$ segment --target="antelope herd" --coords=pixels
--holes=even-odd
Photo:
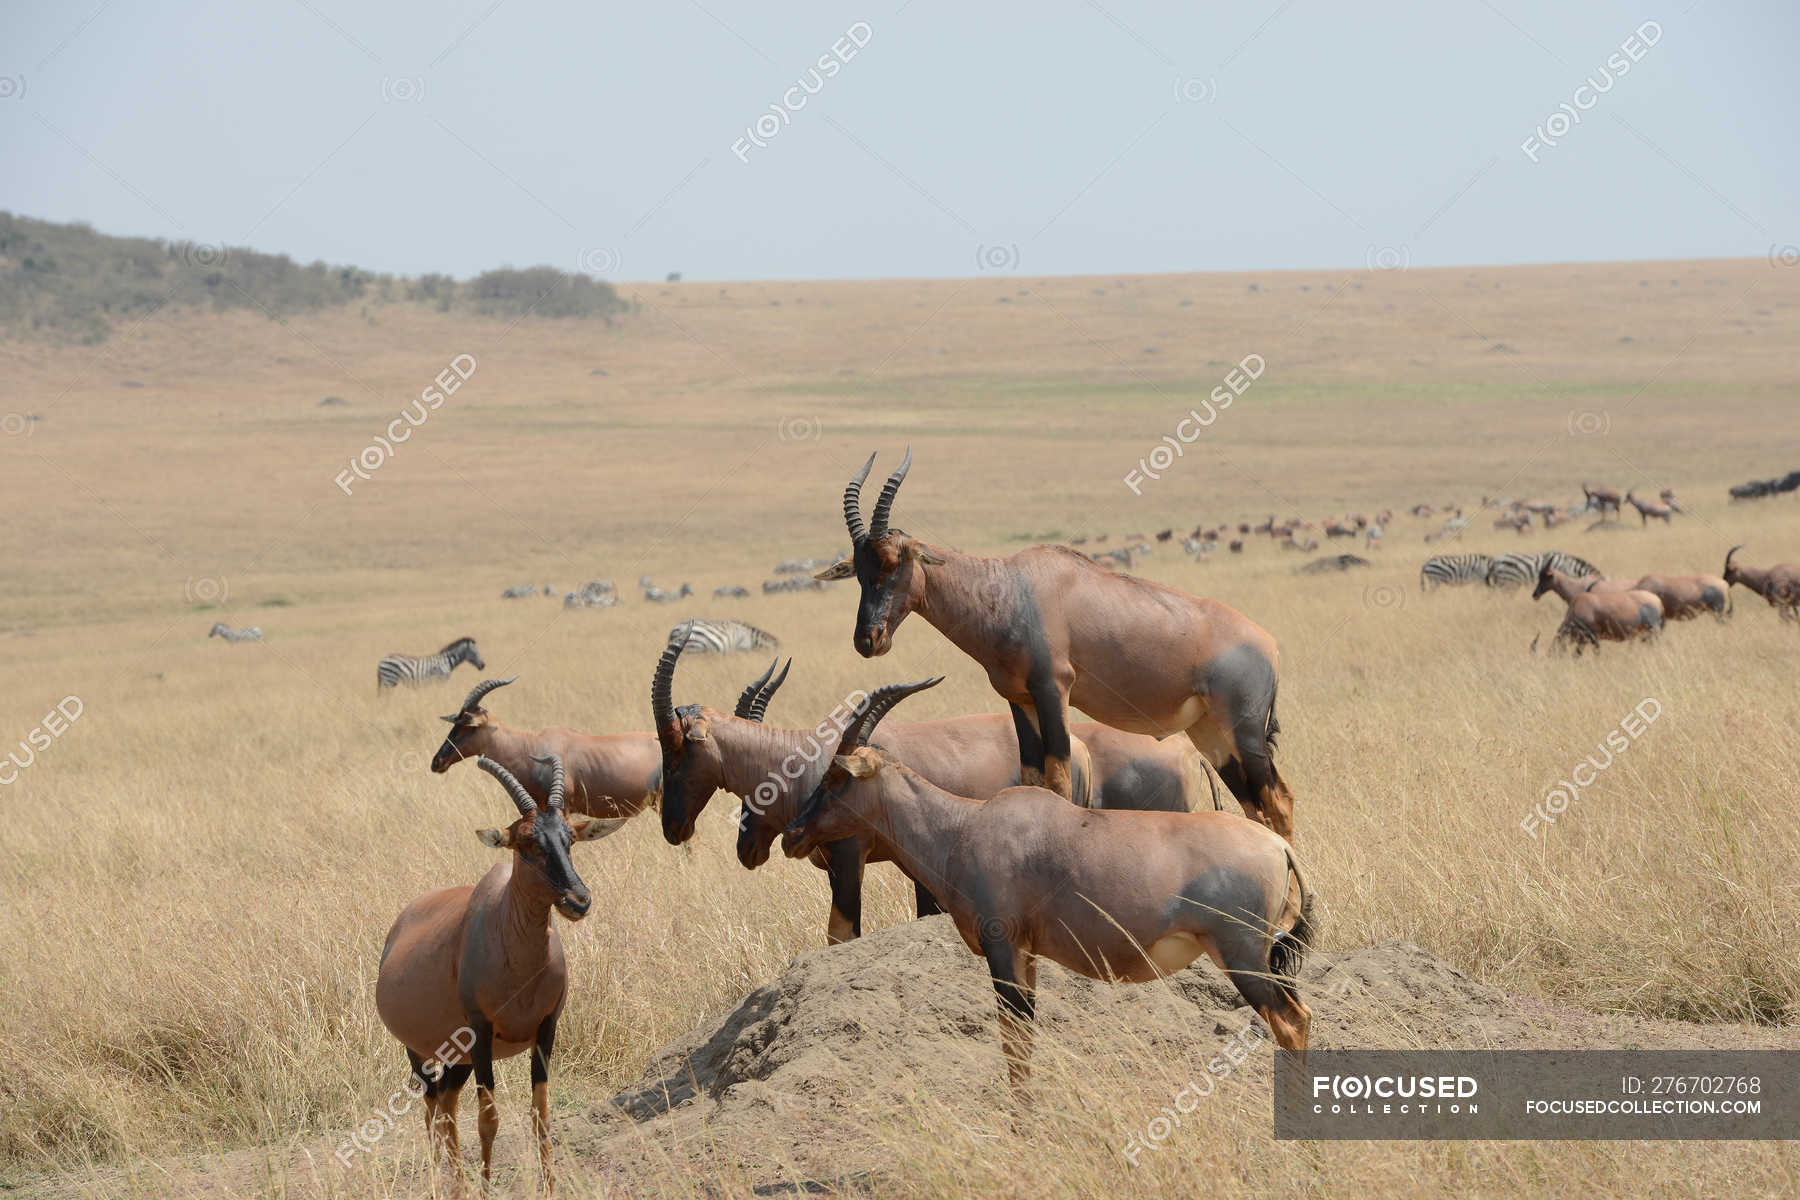
[[[827,945],[861,936],[862,881],[869,862],[892,862],[913,881],[918,915],[945,913],[993,982],[1009,1086],[1026,1105],[1039,957],[1102,981],[1149,982],[1210,957],[1286,1049],[1305,1050],[1312,1016],[1294,981],[1316,929],[1314,896],[1295,848],[1294,794],[1274,763],[1279,654],[1273,637],[1246,616],[1221,603],[1114,570],[1151,551],[1151,539],[1132,534],[1105,551],[1106,535],[992,559],[929,543],[893,525],[893,505],[913,463],[909,448],[864,519],[861,490],[875,463],[872,453],[842,493],[847,556],[782,561],[764,591],[858,583],[850,645],[862,659],[887,654],[905,618],[915,613],[968,658],[1010,710],[907,723],[886,720],[893,707],[944,677],[857,692],[809,729],[770,725],[765,714],[794,664],[775,658],[727,710],[675,702],[674,673],[683,654],[776,649],[774,637],[742,622],[686,620],[671,630],[650,676],[650,731],[589,734],[556,725],[536,731],[501,724],[485,704],[514,678],[480,680],[463,701],[429,767],[440,775],[467,758],[501,783],[520,815],[508,828],[479,831],[483,843],[510,853],[475,885],[430,891],[399,914],[382,952],[376,996],[379,1017],[404,1047],[423,1096],[430,1144],[457,1164],[456,1097],[471,1072],[477,1081],[484,1181],[495,1140],[494,1061],[530,1049],[535,1134],[546,1184],[550,1181],[547,1078],[558,1019],[571,989],[553,914],[579,921],[593,902],[570,857],[573,843],[607,836],[644,808],[657,807],[666,842],[687,844],[706,805],[721,791],[739,800],[737,858],[746,870],[764,866],[775,843],[826,872],[830,893]],[[1722,573],[1608,578],[1587,561],[1564,553],[1435,556],[1420,569],[1421,589],[1470,584],[1556,594],[1566,606],[1553,649],[1656,636],[1668,621],[1732,614],[1731,588],[1745,586],[1800,623],[1800,564],[1742,564],[1728,552]],[[1284,546],[1362,535],[1375,547],[1395,515],[1196,528],[1182,543],[1196,557],[1258,535]],[[1658,502],[1584,483],[1585,503],[1573,510],[1548,501],[1483,501],[1513,529],[1636,506],[1643,525],[1683,512],[1667,489]],[[440,681],[464,661],[486,670],[472,638],[461,638],[431,656],[383,658],[379,687]],[[1470,523],[1459,508],[1416,505],[1411,518],[1441,523],[1425,540],[1460,535]],[[568,594],[571,608],[617,604],[610,580]],[[643,578],[648,603],[691,596]],[[508,598],[540,594],[536,585],[507,589]],[[1071,725],[1071,706],[1097,719]]]

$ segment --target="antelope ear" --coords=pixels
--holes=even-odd
[[[453,725],[457,724],[461,718],[461,714],[453,714],[451,715],[440,716],[440,720]]]
[[[591,819],[577,823],[572,826],[573,840],[577,842],[602,839],[617,831],[627,823],[628,818],[613,818],[609,819]]]
[[[831,581],[840,580],[852,577],[855,572],[854,562],[851,557],[846,556],[830,566],[814,574],[813,579],[821,581]]]
[[[946,560],[920,545],[915,543],[913,548],[914,556],[922,563],[926,565],[944,565]]]
[[[690,727],[684,731],[684,738],[696,742],[704,742],[709,740],[710,734],[707,723],[703,720],[698,720]]]
[[[834,756],[834,764],[840,767],[853,777],[858,778],[866,778],[874,774],[877,769],[877,764],[867,756],[854,754],[845,756]]]
[[[512,844],[511,829],[490,829],[477,830],[478,837],[483,844],[495,849],[503,849],[510,848]]]

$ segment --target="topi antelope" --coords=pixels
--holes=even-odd
[[[530,1048],[534,1127],[545,1184],[551,1183],[547,1075],[568,981],[564,954],[551,909],[578,921],[590,910],[591,895],[570,861],[571,844],[608,836],[625,820],[566,819],[561,760],[543,759],[552,771],[552,785],[542,808],[504,766],[484,758],[478,764],[504,786],[520,815],[508,828],[477,831],[483,844],[513,853],[490,869],[476,885],[442,888],[424,894],[402,911],[386,938],[376,985],[376,1006],[383,1024],[405,1047],[414,1076],[424,1084],[426,1129],[435,1149],[441,1143],[453,1167],[461,1163],[456,1117],[459,1092],[472,1070],[477,1084],[483,1182],[489,1179],[493,1143],[500,1119],[494,1099],[494,1061]]]
[[[1006,559],[974,557],[930,545],[890,526],[891,506],[911,464],[910,448],[900,466],[888,477],[865,528],[859,492],[873,465],[873,454],[845,490],[842,510],[852,541],[852,555],[819,574],[820,579],[858,578],[862,591],[852,642],[865,659],[887,653],[899,624],[915,610],[986,670],[991,686],[1011,706],[1026,781],[1071,796],[1069,706],[1073,705],[1115,728],[1162,737],[1182,731],[1219,772],[1239,803],[1291,839],[1293,797],[1271,759],[1276,733],[1277,650],[1273,637],[1231,607],[1153,582],[1106,571],[1073,549],[1036,545]]]
[[[1079,809],[1044,788],[1005,789],[986,803],[945,791],[869,741],[881,718],[902,698],[941,682],[941,678],[881,688],[859,705],[827,770],[783,835],[783,850],[791,857],[804,857],[830,841],[858,835],[882,844],[909,875],[929,882],[971,952],[985,958],[997,994],[1002,1043],[1015,1096],[1025,1099],[1035,1011],[1036,959],[1042,955],[1092,979],[1145,983],[1178,972],[1204,954],[1212,958],[1287,1050],[1305,1050],[1312,1015],[1292,985],[1313,930],[1311,897],[1291,847],[1272,831],[1237,814],[1098,811]]]
[[[1585,591],[1570,598],[1564,619],[1555,634],[1551,648],[1553,654],[1572,647],[1577,658],[1586,645],[1597,649],[1601,640],[1626,641],[1638,638],[1654,638],[1663,628],[1663,610],[1660,600],[1648,591],[1631,590],[1611,592]]]
[[[1733,556],[1742,548],[1741,544],[1731,548],[1726,557],[1722,576],[1729,584],[1745,586],[1762,597],[1773,607],[1777,608],[1782,618],[1800,620],[1800,564],[1780,564],[1766,569],[1733,564]]]
[[[1721,577],[1702,574],[1668,577],[1648,574],[1636,581],[1635,588],[1656,595],[1662,604],[1665,620],[1689,620],[1710,611],[1721,623],[1731,614],[1730,587]]]
[[[1624,499],[1639,511],[1642,524],[1647,526],[1648,520],[1654,517],[1663,520],[1665,524],[1669,524],[1674,510],[1671,505],[1657,501],[1639,499],[1629,490]]]
[[[718,790],[741,799],[737,853],[744,868],[755,869],[767,860],[772,843],[822,776],[841,729],[827,720],[812,730],[780,729],[762,724],[768,703],[787,677],[788,667],[774,676],[775,663],[743,691],[732,714],[697,705],[673,708],[672,676],[683,647],[674,639],[659,662],[652,690],[658,729],[680,730],[664,775],[663,824],[665,837],[674,845],[691,838],[698,816]],[[1078,802],[1095,807],[1155,808],[1176,811],[1220,806],[1216,787],[1200,756],[1186,743],[1165,742],[1096,725],[1077,726],[1073,745]],[[1018,783],[1020,767],[1013,725],[1005,714],[982,714],[921,723],[895,723],[883,729],[880,744],[932,781],[960,794],[982,799]],[[827,940],[831,945],[860,935],[862,882],[867,863],[890,860],[866,840],[854,837],[822,847],[811,860],[828,874],[832,898]],[[915,881],[915,901],[920,917],[941,911],[928,888]]]
[[[1591,487],[1583,482],[1582,489],[1586,498],[1588,508],[1599,512],[1601,519],[1604,519],[1607,509],[1611,507],[1616,519],[1620,514],[1624,498],[1616,489],[1607,486]]]
[[[441,718],[452,726],[430,763],[431,772],[441,774],[463,759],[486,757],[518,777],[534,800],[546,802],[552,781],[544,755],[553,755],[564,765],[569,783],[567,806],[578,814],[603,817],[629,817],[655,802],[661,786],[660,756],[654,736],[642,732],[593,735],[557,725],[534,732],[512,728],[495,721],[482,704],[487,694],[514,681],[516,677],[484,680],[471,690],[457,713]]]
[[[1599,594],[1628,592],[1638,589],[1635,581],[1620,579],[1606,579],[1595,576],[1573,576],[1565,574],[1549,562],[1540,567],[1538,581],[1532,595],[1534,601],[1552,590],[1566,603],[1570,602],[1578,595],[1588,593]]]

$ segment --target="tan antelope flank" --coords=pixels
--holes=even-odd
[[[533,732],[513,728],[495,721],[482,704],[489,692],[516,681],[516,677],[484,680],[473,688],[457,713],[441,718],[452,726],[430,763],[431,772],[441,774],[460,761],[486,756],[505,768],[524,784],[535,802],[546,802],[552,778],[544,756],[554,756],[564,764],[569,784],[567,808],[574,813],[603,817],[629,817],[655,802],[661,787],[660,755],[654,735],[642,732],[593,735],[557,725]]]
[[[1675,510],[1668,504],[1653,500],[1645,500],[1635,497],[1634,492],[1628,491],[1624,499],[1639,511],[1642,524],[1647,526],[1648,520],[1654,517],[1663,521],[1667,524],[1671,522],[1672,515]]]
[[[508,828],[477,831],[483,844],[513,853],[490,869],[476,885],[436,889],[416,899],[396,919],[383,948],[376,987],[376,1006],[383,1024],[404,1045],[415,1077],[424,1085],[426,1127],[434,1149],[441,1146],[454,1169],[461,1164],[456,1112],[460,1089],[473,1071],[477,1082],[483,1182],[488,1180],[499,1114],[493,1097],[494,1061],[530,1049],[534,1125],[545,1183],[551,1183],[547,1080],[556,1027],[566,994],[566,963],[551,910],[580,921],[592,901],[570,858],[572,843],[605,837],[624,825],[624,819],[565,819],[563,764],[551,757],[552,782],[547,801],[540,808],[514,775],[485,757],[477,764],[504,786],[520,815]],[[473,1036],[467,1047],[457,1035],[465,1030]],[[457,1053],[437,1059],[447,1045]]]
[[[905,616],[916,611],[986,670],[991,687],[1011,706],[1025,780],[1071,796],[1069,707],[1073,705],[1114,728],[1161,737],[1183,732],[1216,769],[1239,802],[1289,840],[1293,832],[1293,796],[1271,759],[1276,737],[1277,650],[1274,638],[1232,607],[1149,581],[1113,573],[1065,546],[1035,546],[1005,559],[970,556],[928,544],[890,526],[891,506],[911,464],[910,452],[887,479],[865,528],[859,492],[873,465],[873,454],[845,489],[842,512],[852,540],[852,555],[820,573],[818,579],[857,578],[862,588],[852,643],[864,658],[885,654]]]
[[[747,687],[730,715],[704,705],[672,705],[672,675],[684,647],[672,641],[659,662],[652,690],[657,729],[679,730],[664,769],[663,830],[672,845],[692,837],[697,819],[715,793],[722,790],[741,799],[737,856],[748,870],[765,863],[771,845],[824,772],[841,732],[827,721],[810,730],[778,729],[762,724],[768,703],[787,676],[787,668],[772,679],[775,664]],[[1095,807],[1159,808],[1175,811],[1218,806],[1217,790],[1203,761],[1189,746],[1093,725],[1076,728],[1098,733],[1094,748],[1079,737],[1073,742],[1077,801]],[[931,780],[956,793],[983,799],[1019,782],[1020,766],[1013,725],[1005,715],[986,714],[883,727],[881,744]],[[832,945],[861,935],[862,882],[868,862],[892,861],[878,845],[853,836],[821,847],[810,860],[827,873],[832,898],[826,940]],[[928,886],[915,878],[915,905],[919,917],[942,911]]]
[[[1305,1050],[1312,1015],[1292,985],[1312,932],[1312,899],[1290,845],[1264,826],[1233,813],[1110,811],[1077,808],[1045,788],[1010,787],[984,802],[945,791],[868,741],[877,723],[902,698],[941,682],[941,678],[880,688],[859,707],[827,770],[783,836],[784,851],[796,858],[832,841],[859,834],[882,843],[909,875],[930,881],[971,952],[985,958],[997,993],[1003,1048],[1015,1094],[1021,1098],[1029,1073],[1038,956],[1047,957],[1080,974],[1107,981],[1146,982],[1180,971],[1204,953],[1224,971],[1285,1049]]]
[[[1600,640],[1626,641],[1638,638],[1653,638],[1663,627],[1663,611],[1661,601],[1648,591],[1631,590],[1616,592],[1583,592],[1570,599],[1564,619],[1556,632],[1551,648],[1553,654],[1572,648],[1578,658],[1584,647],[1598,648]]]
[[[1722,576],[1731,584],[1744,586],[1761,596],[1786,619],[1800,620],[1800,564],[1787,563],[1765,568],[1738,565],[1733,562],[1734,555],[1743,548],[1741,544],[1731,548],[1726,557]]]
[[[1605,486],[1591,487],[1584,482],[1582,488],[1590,508],[1598,510],[1603,520],[1607,509],[1611,507],[1616,519],[1622,510],[1623,497],[1616,489]]]
[[[1648,574],[1637,580],[1636,589],[1654,594],[1662,603],[1665,620],[1688,620],[1709,612],[1722,622],[1731,614],[1730,587],[1722,577],[1703,574],[1679,576],[1663,576]]]

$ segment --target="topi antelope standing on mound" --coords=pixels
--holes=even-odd
[[[667,730],[662,815],[665,838],[678,845],[692,837],[697,817],[720,789],[741,799],[737,855],[745,869],[756,869],[767,860],[771,846],[824,773],[841,728],[828,720],[812,730],[779,729],[762,724],[768,703],[787,677],[788,667],[774,676],[775,663],[745,689],[731,715],[700,705],[673,707],[672,672],[683,649],[677,630],[658,665],[652,692],[658,730]],[[1073,741],[1077,803],[1097,808],[1131,808],[1179,811],[1220,806],[1216,786],[1201,757],[1186,743],[1164,742],[1098,725],[1081,725]],[[982,714],[921,723],[892,723],[881,730],[880,745],[947,790],[983,800],[1019,781],[1020,766],[1012,723],[1004,714]],[[828,945],[859,937],[863,878],[868,862],[890,861],[886,853],[863,838],[851,837],[822,846],[810,859],[827,872],[831,894]],[[942,911],[926,885],[915,878],[916,911],[920,917]]]
[[[1292,986],[1313,931],[1312,898],[1289,845],[1270,830],[1237,814],[1098,811],[1076,808],[1045,788],[1021,787],[1004,790],[985,803],[944,791],[868,740],[880,720],[900,699],[941,682],[941,678],[880,688],[859,706],[826,772],[782,837],[785,853],[799,858],[834,840],[858,834],[885,846],[907,873],[929,882],[971,952],[986,959],[998,998],[1002,1042],[1014,1091],[1021,1097],[1029,1072],[1038,956],[1047,957],[1091,979],[1144,983],[1180,971],[1203,954],[1213,959],[1286,1049],[1305,1050],[1312,1015]]]
[[[471,690],[457,713],[441,718],[452,727],[430,762],[431,772],[441,774],[460,761],[484,757],[499,764],[520,780],[537,803],[546,802],[553,781],[546,756],[553,756],[563,765],[569,785],[567,807],[575,813],[601,817],[630,817],[656,801],[661,789],[660,753],[654,735],[641,732],[594,735],[557,725],[533,732],[509,727],[495,720],[482,704],[489,693],[514,681],[517,677],[483,680]]]
[[[565,819],[562,762],[549,758],[553,779],[547,801],[541,808],[508,770],[485,758],[478,764],[505,787],[520,815],[508,828],[477,831],[484,845],[513,852],[474,885],[436,889],[418,898],[401,913],[387,936],[379,968],[375,999],[382,1023],[405,1047],[414,1075],[424,1086],[426,1126],[434,1148],[442,1144],[453,1167],[461,1166],[456,1114],[459,1092],[472,1070],[477,1082],[483,1182],[488,1180],[499,1113],[493,1097],[495,1061],[531,1048],[533,1120],[546,1185],[551,1183],[547,1087],[548,1066],[568,983],[564,954],[551,910],[578,921],[589,911],[592,897],[570,861],[572,843],[606,837],[624,824],[624,820]]]
[[[1741,544],[1731,548],[1726,557],[1722,574],[1728,584],[1745,586],[1765,599],[1769,605],[1776,608],[1783,619],[1800,620],[1800,564],[1780,564],[1765,569],[1734,564],[1733,557],[1742,548]]]
[[[820,573],[819,579],[857,578],[862,588],[853,641],[864,658],[885,654],[906,614],[916,611],[986,670],[991,685],[1011,706],[1025,780],[1071,796],[1069,708],[1072,704],[1107,725],[1160,738],[1182,731],[1214,766],[1241,805],[1291,840],[1293,796],[1271,759],[1276,735],[1277,650],[1274,638],[1233,608],[1139,578],[1117,575],[1065,546],[1030,547],[1006,559],[969,556],[928,544],[890,526],[891,506],[911,464],[910,448],[900,467],[887,478],[866,528],[860,509],[860,489],[873,465],[873,454],[844,492],[843,513],[852,541],[852,555]]]

